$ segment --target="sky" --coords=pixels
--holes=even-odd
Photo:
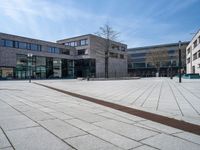
[[[200,0],[0,0],[0,32],[22,36],[54,42],[61,39],[72,37],[85,34],[93,34],[99,31],[99,28],[107,24],[111,26],[115,31],[120,33],[118,39],[118,41],[128,44],[128,48],[152,45],[178,42],[179,40],[184,41],[189,41],[200,28]]]

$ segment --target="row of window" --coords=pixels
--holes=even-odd
[[[81,39],[83,40],[69,42],[65,43],[65,45],[70,46],[76,47],[79,46],[83,46],[88,45],[88,39]]]
[[[119,54],[119,57],[117,53],[110,52],[109,55],[109,56],[113,58],[117,58],[124,59],[124,55],[123,54]]]
[[[125,51],[127,49],[125,47],[121,46],[121,47],[117,45],[113,44],[112,44],[111,48],[114,50],[118,50]]]
[[[48,47],[48,52],[51,53],[55,53],[59,54],[60,53],[60,49],[56,47]]]
[[[200,44],[200,37],[199,35],[198,39],[196,39],[193,43],[193,49],[197,47],[198,44]],[[189,47],[187,50],[187,54],[189,54],[191,51],[192,47]],[[199,42],[198,43],[198,41],[199,41]]]
[[[200,49],[199,51],[193,54],[193,60],[197,60],[195,59],[200,58]]]
[[[137,53],[131,54],[131,57],[136,57],[134,58],[141,57],[146,57],[147,53],[143,52],[145,53]],[[170,56],[171,53],[171,55],[175,53],[176,50],[172,50],[174,49],[170,50],[167,51]]]
[[[23,42],[15,41],[5,39],[1,39],[0,45],[3,46],[7,47],[16,48],[24,49],[36,51],[41,51],[41,45],[31,43],[27,43]]]
[[[5,39],[1,39],[0,42],[0,46],[15,48],[30,50],[35,51],[42,51],[42,46],[37,44],[22,42],[18,41],[14,41]],[[48,47],[48,52],[51,53],[55,53],[59,54],[59,53],[67,55],[71,54],[69,53],[71,52],[67,49],[62,49],[55,47]]]
[[[200,49],[199,51],[193,54],[193,61],[197,59],[200,59]],[[190,56],[188,59],[187,57],[187,64],[191,62]]]

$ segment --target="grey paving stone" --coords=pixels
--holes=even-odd
[[[44,129],[40,127],[34,127],[32,128],[22,129],[18,130],[8,131],[7,134],[9,138],[14,146],[16,150],[71,150],[72,148],[62,141]]]
[[[3,148],[11,146],[10,145],[10,144],[7,139],[5,135],[4,134],[0,128],[0,149]]]
[[[107,130],[103,129],[99,129],[97,130],[93,130],[88,132],[90,133],[113,144],[124,149],[130,149],[138,146],[141,145],[140,143],[130,139],[122,136],[118,134],[116,134]]]
[[[78,118],[85,121],[90,123],[97,122],[105,120],[107,120],[107,118],[100,116],[96,114],[92,114],[87,112],[81,111],[76,110],[76,111],[72,109],[73,110],[67,109],[63,111],[65,113],[75,117],[76,118]]]
[[[23,113],[32,119],[36,121],[45,120],[49,119],[53,119],[56,118],[48,114],[38,110],[30,110],[32,111],[27,111]]]
[[[70,144],[74,146],[76,149],[81,150],[117,150],[121,149],[117,147],[98,138],[91,135],[86,135],[77,137],[73,138],[67,139],[65,141]]]
[[[53,112],[49,113],[49,114],[59,119],[63,120],[70,119],[74,118],[74,117],[67,115],[61,112]]]
[[[6,147],[8,148],[5,148],[1,149],[0,147],[0,150],[15,150],[11,147]]]
[[[81,130],[87,131],[99,129],[100,128],[90,123],[77,119],[69,119],[71,120],[66,120],[64,121],[75,126],[78,128],[83,129]]]
[[[200,149],[200,145],[195,144],[172,136],[164,134],[159,134],[161,135],[157,135],[151,138],[149,138],[145,140],[141,141],[141,142],[152,146],[163,150],[169,150],[173,149],[180,150],[198,150]]]
[[[122,122],[132,124],[136,122],[134,121],[133,121],[124,117],[119,116],[109,112],[103,112],[105,113],[101,113],[98,115],[105,116],[103,117],[114,119]]]
[[[173,134],[176,136],[190,141],[195,143],[200,144],[200,136],[190,133],[186,132],[182,132],[184,133],[179,133]]]
[[[156,130],[164,132],[170,134],[180,132],[181,132],[183,131],[172,127],[167,126],[159,123],[147,120],[145,121],[139,123],[139,124],[149,127],[153,129],[157,129]]]
[[[66,123],[66,122],[56,119],[55,120],[51,120],[39,121],[39,123],[53,133],[59,137],[63,139],[71,137],[73,137],[87,134],[87,133]]]
[[[30,119],[23,115],[18,115],[16,116],[12,116],[2,119],[0,119],[0,126],[5,130],[11,130],[15,129],[24,128],[36,126],[38,126],[38,124],[34,122]]]
[[[20,113],[12,108],[10,107],[6,108],[1,108],[0,111],[1,111],[0,115],[0,119],[12,116],[20,115]]]
[[[27,105],[18,105],[14,107],[16,108],[14,109],[16,109],[21,112],[29,111],[32,110],[36,109]]]
[[[143,145],[136,148],[130,150],[156,150],[158,149],[145,145]]]
[[[132,139],[137,140],[137,141],[145,138],[150,137],[159,133],[155,132],[142,128],[132,125],[123,123],[122,122],[118,122],[113,120],[107,120],[105,121],[94,123],[94,124],[103,128],[105,128],[121,135],[123,135]]]

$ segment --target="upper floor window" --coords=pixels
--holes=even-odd
[[[124,51],[127,49],[125,47],[121,47],[121,50]]]
[[[200,49],[198,52],[198,58],[200,58]]]
[[[191,57],[187,58],[187,64],[190,63],[190,58]]]
[[[64,44],[67,46],[70,46],[70,42],[68,42]]]
[[[85,53],[86,49],[80,49],[82,50],[78,50],[78,55],[85,55]]]
[[[118,54],[116,53],[110,52],[110,57],[114,58],[118,58]]]
[[[194,40],[196,41],[192,44],[194,44],[194,49],[197,45],[197,40]]]
[[[60,49],[55,47],[48,47],[48,52],[51,53],[58,53],[56,54],[60,53]]]
[[[122,54],[120,54],[120,59],[124,59],[124,55]]]
[[[19,42],[17,41],[14,42],[14,47],[17,48],[19,48]]]
[[[112,44],[112,49],[117,50],[119,50],[121,48],[117,45]]]
[[[200,36],[198,37],[199,41],[199,45],[200,43]]]
[[[9,40],[5,40],[5,46],[8,47],[13,47],[14,45],[14,41]]]
[[[169,55],[170,54],[174,54],[175,52],[175,50],[171,49],[173,50],[168,50]]]
[[[57,53],[59,53],[59,48],[55,48],[55,53],[59,54]]]
[[[197,58],[197,53],[193,54],[193,60],[196,60]]]
[[[130,57],[145,57],[146,55],[146,53],[135,53],[130,55],[132,56]]]
[[[80,46],[88,45],[88,40],[86,39],[82,39],[84,40],[80,40]]]
[[[66,49],[61,49],[61,53],[66,55],[70,55],[70,50]]]
[[[24,42],[19,42],[19,48],[23,49],[27,49],[27,44]]]
[[[0,39],[0,46],[4,46],[4,40]]]
[[[187,50],[187,54],[189,54],[191,52],[191,48],[190,46]]]
[[[36,51],[41,51],[41,45],[33,44],[30,45],[31,50]]]

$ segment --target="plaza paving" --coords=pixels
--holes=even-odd
[[[66,80],[62,81],[60,80],[48,81],[44,81],[40,82],[40,83],[69,91],[96,98],[115,103],[120,104],[131,107],[148,111],[155,113],[161,114],[175,118],[183,120],[200,125],[200,80],[191,80],[185,79],[180,85],[178,82],[178,77],[171,80],[167,78],[148,78],[146,79],[133,80],[103,81],[72,81],[70,82]]]
[[[171,150],[200,150],[200,136],[148,120],[106,107],[71,96],[25,81],[0,81],[0,150],[63,150],[67,149],[94,150],[116,150],[120,149],[125,150],[152,150],[156,149]],[[171,81],[167,79],[143,79],[139,80],[115,81],[94,81],[58,80],[34,81],[70,91],[103,99],[113,102],[154,112],[179,117],[183,117],[192,122],[198,124],[199,118],[199,95],[200,84],[199,80],[189,80],[180,85],[176,83],[176,80]]]

